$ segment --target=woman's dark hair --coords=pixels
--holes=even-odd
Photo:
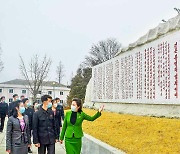
[[[60,98],[56,97],[58,98],[55,98],[56,101],[60,100]]]
[[[2,96],[0,99],[0,101],[4,98],[5,100],[5,96]]]
[[[33,103],[33,109],[35,109],[35,104],[39,102],[35,101]]]
[[[26,96],[22,95],[20,97],[21,99],[25,97]]]
[[[56,101],[56,99],[54,99],[50,102],[52,102],[53,105]]]
[[[73,98],[72,101],[75,101],[78,107],[80,107],[78,110],[78,112],[82,112],[82,106],[81,99],[77,98]]]
[[[26,101],[30,99],[27,98],[24,98],[22,101],[24,105]]]
[[[33,102],[33,106],[37,103],[39,102],[35,101]]]
[[[13,115],[12,113],[13,117],[17,118],[18,116],[18,112],[16,108],[20,109],[19,108],[20,104],[23,103],[21,100],[16,100],[18,101],[13,102],[13,113],[12,111]]]

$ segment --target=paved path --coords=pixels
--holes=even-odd
[[[0,133],[0,154],[7,154],[5,150],[7,149],[5,149],[6,147],[5,143],[6,139],[6,126],[7,120],[6,118],[5,124],[5,128],[3,132],[4,133]],[[60,145],[60,143],[56,143],[56,154],[66,154],[65,150],[64,145]],[[32,147],[33,154],[37,154],[37,149],[33,144]]]

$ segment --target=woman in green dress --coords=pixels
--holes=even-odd
[[[82,104],[80,99],[76,98],[75,98],[72,100],[71,111],[67,112],[65,117],[63,126],[62,131],[60,137],[60,143],[62,144],[65,136],[65,143],[66,153],[69,154],[80,154],[81,150],[83,133],[82,128],[82,124],[83,120],[93,121],[101,116],[101,113],[104,107],[105,106],[100,107],[99,111],[93,116],[90,116],[86,114],[82,111]]]

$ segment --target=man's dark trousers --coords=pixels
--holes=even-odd
[[[0,132],[2,132],[4,128],[4,123],[6,115],[2,114],[0,114],[1,123],[0,128]]]
[[[42,143],[38,149],[38,153],[41,154],[46,154],[46,148],[48,152],[47,154],[55,154],[55,144],[52,144],[42,145]]]

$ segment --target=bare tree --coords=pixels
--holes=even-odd
[[[84,64],[89,67],[91,67],[106,61],[114,57],[117,52],[118,52],[121,47],[121,44],[115,39],[109,38],[109,39],[101,41],[100,41],[96,44],[93,45],[90,50],[89,55],[90,56],[86,56],[85,59]]]
[[[1,59],[1,56],[2,50],[0,46],[0,72],[3,70],[4,66],[4,65]]]
[[[61,61],[59,61],[59,66],[58,64],[56,72],[57,74],[57,79],[59,83],[60,85],[62,81],[62,79],[65,75],[64,74],[64,67]]]
[[[34,55],[31,59],[29,65],[25,65],[25,63],[22,57],[20,56],[21,63],[20,64],[20,69],[21,73],[26,81],[27,81],[28,86],[30,91],[33,96],[33,100],[35,101],[37,97],[37,95],[41,86],[42,86],[43,82],[47,77],[49,72],[52,61],[52,60],[45,55],[41,61],[38,55]]]

